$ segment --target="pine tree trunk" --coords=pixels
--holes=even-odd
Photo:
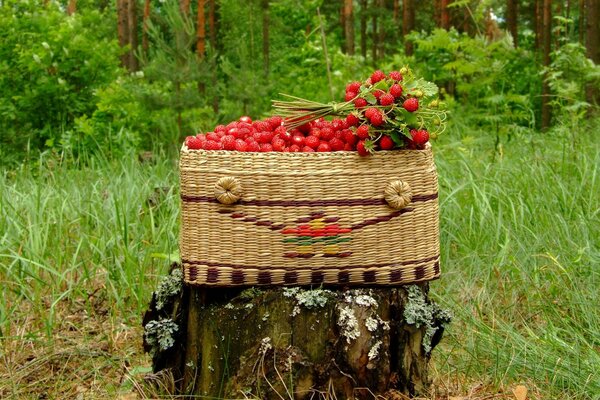
[[[149,47],[148,38],[148,27],[150,15],[150,0],[145,0],[144,5],[143,21],[143,25],[142,30],[143,28],[142,37],[142,48],[145,54],[149,53],[148,52]]]
[[[138,45],[137,17],[137,0],[129,0],[128,5],[128,29],[130,49],[128,53],[129,61],[129,71],[136,71],[139,69],[137,57],[135,53],[137,49]]]
[[[585,20],[585,0],[579,0],[579,12],[578,27],[579,39],[579,43],[584,44]]]
[[[76,12],[77,6],[77,0],[69,0],[67,8],[67,15],[72,15]]]
[[[600,1],[596,0],[587,0],[586,8],[587,12],[586,37],[586,45],[585,43],[587,57],[591,59],[596,65],[600,65],[600,31],[599,27],[600,19]],[[599,93],[597,85],[588,84],[586,88],[586,99],[590,104],[594,105],[599,103]]]
[[[518,17],[518,4],[516,0],[507,0],[507,12],[506,19],[507,29],[510,33],[513,39],[514,47],[518,47],[518,23],[517,25]]]
[[[542,49],[543,45],[544,32],[543,27],[543,13],[544,7],[542,2],[546,0],[535,0],[535,46],[537,50]]]
[[[354,38],[354,29],[353,6],[353,0],[344,0],[343,15],[344,26],[345,48],[347,54],[353,55],[355,51]]]
[[[196,52],[199,59],[203,59],[205,55],[205,0],[198,0],[197,19],[196,42]]]
[[[378,33],[377,35],[378,29],[378,12],[377,8],[378,4],[378,0],[372,0],[372,4],[371,9],[374,11],[372,17],[372,30],[371,34],[372,42],[371,46],[372,62],[373,66],[376,67],[377,63]]]
[[[552,13],[552,5],[551,0],[544,0],[543,11],[543,66],[550,66],[551,38],[551,31],[552,27],[551,23]],[[550,100],[550,88],[547,80],[547,76],[544,76],[542,86],[541,125],[542,131],[550,127],[551,121],[551,111],[549,102]]]
[[[361,53],[362,57],[366,60],[367,54],[367,17],[366,13],[367,7],[367,0],[360,0],[360,21],[361,49]]]
[[[118,39],[120,47],[123,48],[129,44],[129,27],[128,18],[129,0],[117,0],[117,19]],[[121,54],[121,63],[124,68],[131,69],[129,64],[130,60],[128,52]]]
[[[178,393],[192,396],[212,396],[220,398],[301,399],[320,398],[318,393],[328,393],[332,399],[371,399],[375,396],[388,396],[425,395],[429,386],[428,363],[432,350],[441,338],[443,328],[449,321],[448,313],[442,310],[428,298],[428,284],[395,288],[310,290],[273,288],[260,290],[185,288],[174,301],[160,311],[156,310],[156,295],[153,300],[154,310],[147,313],[144,322],[145,327],[150,320],[172,318],[178,326],[174,345],[167,350],[154,352],[153,361],[154,371],[171,372]]]
[[[446,29],[446,30],[450,29],[450,16],[448,6],[450,4],[451,0],[441,0],[441,9],[440,26],[442,29]]]
[[[415,23],[414,0],[403,0],[403,24],[402,28],[403,32],[405,51],[406,55],[412,55],[414,50],[412,41],[408,40],[406,37],[414,28]]]

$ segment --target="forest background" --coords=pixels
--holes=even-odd
[[[51,398],[110,398],[120,395],[154,396],[148,358],[141,351],[141,316],[160,277],[177,257],[179,219],[176,155],[184,136],[248,115],[258,119],[271,113],[271,100],[285,93],[325,102],[342,99],[345,83],[366,78],[374,69],[393,70],[408,64],[420,75],[438,84],[452,120],[447,132],[434,145],[440,178],[443,278],[432,284],[432,295],[456,315],[441,347],[434,352],[432,398],[463,395],[469,398],[511,397],[516,384],[528,387],[531,398],[600,398],[600,312],[597,306],[600,277],[600,142],[598,110],[600,79],[600,2],[595,0],[345,0],[341,1],[249,0],[244,2],[228,0],[68,0],[0,0],[0,398],[28,398],[44,393]]]

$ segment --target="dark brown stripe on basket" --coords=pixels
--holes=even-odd
[[[349,272],[343,271],[338,273],[338,282],[341,283],[348,283],[350,280],[350,276]]]
[[[376,281],[376,278],[375,271],[367,271],[363,272],[363,279],[365,283],[371,283]]]
[[[219,272],[218,268],[209,268],[207,271],[207,276],[206,281],[210,283],[213,283],[218,282],[219,274]]]
[[[239,270],[233,270],[231,274],[231,279],[232,283],[237,284],[241,284],[245,282],[245,274],[243,271]]]
[[[382,205],[388,204],[385,199],[380,198],[378,199],[340,199],[318,200],[239,200],[237,204],[241,205],[264,206],[273,206],[288,207],[307,206],[311,207],[322,206],[359,206]],[[214,197],[204,196],[195,196],[181,195],[182,202],[200,202],[219,203]],[[413,195],[411,202],[424,202],[438,198],[438,192],[425,195]]]
[[[356,230],[361,229],[367,226],[374,225],[381,222],[385,222],[397,217],[403,214],[410,212],[414,210],[413,208],[405,208],[401,210],[396,211],[384,216],[380,216],[373,218],[365,220],[361,223],[355,224],[350,227],[352,230]]]
[[[425,269],[423,266],[419,266],[415,268],[415,278],[416,280],[420,280],[424,278],[425,276]]]
[[[195,266],[190,266],[188,269],[188,273],[191,281],[193,281],[197,279],[198,272],[198,268]]]
[[[311,279],[312,283],[317,284],[319,284],[323,282],[324,280],[324,273],[319,271],[312,272]]]
[[[297,283],[298,277],[298,276],[297,272],[286,272],[284,276],[284,282],[290,284],[292,284]]]
[[[189,260],[182,260],[182,264],[187,264],[191,266],[198,265],[210,267],[217,267],[237,269],[247,269],[266,270],[281,269],[285,270],[291,267],[279,266],[262,266],[240,265],[214,262]],[[429,257],[424,259],[385,263],[366,265],[337,266],[334,268],[338,270],[353,269],[362,269],[379,268],[393,266],[401,266],[423,264],[433,261],[438,261],[439,255]],[[324,265],[321,266],[301,268],[305,270],[325,270],[333,267]]]
[[[258,276],[257,281],[259,284],[271,284],[272,280],[271,272],[267,271],[261,271],[263,272],[259,272]]]
[[[402,270],[398,270],[393,270],[390,274],[390,282],[398,282],[402,280]]]
[[[434,275],[438,275],[440,272],[440,265],[439,261],[434,264]]]

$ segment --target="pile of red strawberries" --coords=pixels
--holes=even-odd
[[[373,150],[390,150],[397,148],[421,149],[429,139],[429,133],[423,129],[414,129],[410,131],[411,138],[404,137],[404,146],[398,146],[389,135],[383,134],[380,128],[387,120],[386,110],[395,107],[402,107],[411,114],[419,109],[419,99],[413,96],[403,96],[402,77],[401,72],[393,71],[387,75],[378,70],[365,83],[353,82],[346,86],[345,101],[354,103],[354,110],[346,115],[345,119],[334,119],[328,122],[322,118],[305,123],[295,128],[288,129],[285,125],[283,117],[275,116],[259,121],[252,121],[250,117],[245,116],[227,125],[219,125],[211,132],[186,137],[185,143],[188,149],[219,150],[247,152],[311,152],[356,151],[362,156],[366,156]],[[359,96],[361,87],[370,87],[383,80],[389,81],[388,90],[375,89],[371,91],[376,99],[377,105]]]

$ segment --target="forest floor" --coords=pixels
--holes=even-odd
[[[570,131],[571,136],[543,134],[494,146],[494,139],[463,135],[434,144],[440,182],[442,278],[431,285],[432,297],[456,316],[439,347],[434,350],[431,368],[434,383],[430,399],[522,399],[526,389],[529,399],[596,399],[600,397],[600,311],[597,306],[600,283],[600,175],[600,136]],[[157,397],[150,383],[159,381],[151,372],[150,357],[143,353],[141,319],[160,276],[164,275],[177,254],[179,204],[175,158],[158,154],[142,163],[134,157],[116,162],[97,156],[78,166],[51,155],[0,174],[0,398],[14,399],[45,398],[115,398],[132,399]]]

